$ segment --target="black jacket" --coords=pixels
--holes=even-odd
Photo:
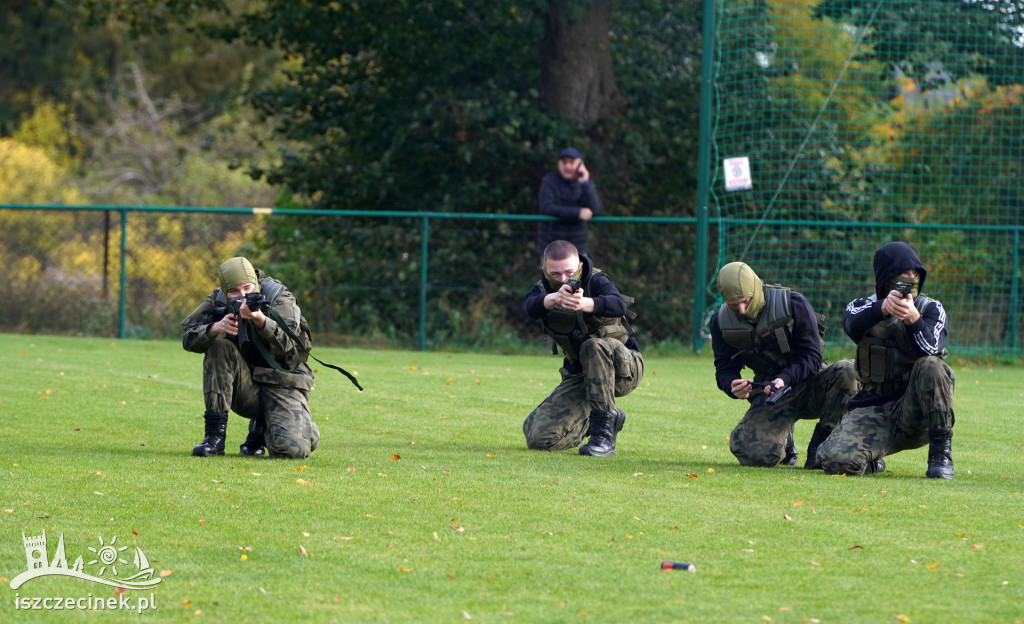
[[[556,217],[558,221],[541,221],[538,226],[537,254],[542,253],[547,245],[556,240],[566,240],[574,244],[582,255],[588,252],[587,233],[587,222],[579,220],[579,212],[582,207],[587,207],[596,215],[602,212],[603,208],[593,181],[581,183],[577,180],[566,180],[557,172],[548,173],[542,180],[539,195],[540,214]]]

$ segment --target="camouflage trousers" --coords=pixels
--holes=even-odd
[[[952,429],[954,424],[953,399],[955,376],[951,368],[940,358],[929,356],[918,359],[913,366],[906,391],[899,399],[880,404],[856,408],[844,415],[841,423],[819,448],[817,456],[827,474],[863,475],[868,463],[903,450],[921,448],[929,443],[928,432],[930,428]]]
[[[750,407],[730,435],[730,450],[743,466],[772,467],[778,465],[785,456],[785,447],[795,421],[803,419],[818,420],[820,426],[829,431],[838,425],[846,409],[846,403],[857,391],[858,387],[853,360],[840,360],[820,371],[814,376],[798,384],[774,406],[766,404],[766,395],[756,394],[750,401]]]
[[[615,398],[625,396],[635,390],[642,379],[644,363],[641,354],[628,348],[617,339],[593,337],[585,341],[580,349],[581,373],[571,374],[565,367],[560,370],[562,381],[550,394],[524,421],[523,428],[528,448],[553,451],[577,447],[588,433],[591,410],[611,411],[615,406]]]
[[[264,420],[266,424],[265,443],[269,457],[305,458],[318,447],[320,435],[318,427],[312,420],[308,402],[308,394],[314,379],[311,369],[303,363],[295,374],[262,367],[250,368],[232,341],[217,340],[205,351],[203,366],[203,384],[205,407],[208,412],[226,412],[230,410],[250,420]]]

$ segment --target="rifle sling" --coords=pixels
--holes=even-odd
[[[301,340],[295,335],[287,324],[277,311],[272,308],[268,308],[266,312],[268,316],[275,320],[292,342],[292,355],[297,354],[297,345],[301,344]],[[281,372],[294,372],[294,370],[289,371],[282,368],[270,354],[259,338],[258,334],[253,337],[253,341],[266,362],[273,368]],[[310,353],[309,356],[322,365],[336,370],[344,375],[356,386],[359,391],[363,391],[363,389],[354,376],[347,371],[337,366],[323,362]]]

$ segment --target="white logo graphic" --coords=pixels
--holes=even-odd
[[[16,590],[28,581],[41,576],[54,575],[69,576],[126,589],[139,590],[151,587],[161,582],[162,578],[153,576],[153,571],[143,551],[136,546],[133,563],[129,564],[124,554],[128,547],[116,545],[117,539],[115,535],[107,544],[101,536],[98,547],[89,547],[91,560],[86,562],[80,555],[69,569],[66,559],[63,534],[61,534],[55,555],[48,564],[47,557],[47,543],[45,530],[41,536],[23,537],[27,563],[27,570],[16,577],[10,582],[10,587]],[[119,574],[123,574],[126,578],[118,578]]]

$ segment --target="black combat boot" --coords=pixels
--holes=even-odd
[[[929,433],[929,439],[928,468],[926,472],[926,478],[954,479],[954,468],[951,456],[951,446],[952,430],[943,428],[930,428]]]
[[[217,455],[224,455],[226,431],[228,416],[228,412],[208,412],[204,413],[205,429],[205,436],[202,442],[193,448],[192,455],[205,457]]]
[[[249,423],[249,432],[245,441],[240,445],[239,450],[240,454],[248,456],[261,457],[265,455],[265,442],[266,422],[262,417],[257,419],[251,419]]]
[[[623,411],[614,407],[609,413],[595,409],[591,411],[590,416],[589,439],[587,443],[579,448],[578,454],[603,457],[616,455],[615,442],[617,433],[621,430],[626,416]]]
[[[828,437],[831,433],[832,429],[828,428],[819,422],[816,425],[807,448],[807,455],[804,467],[806,469],[822,469],[822,465],[817,459],[817,452],[818,448]]]
[[[785,448],[785,456],[779,465],[796,466],[798,462],[798,455],[792,431],[790,431]]]

